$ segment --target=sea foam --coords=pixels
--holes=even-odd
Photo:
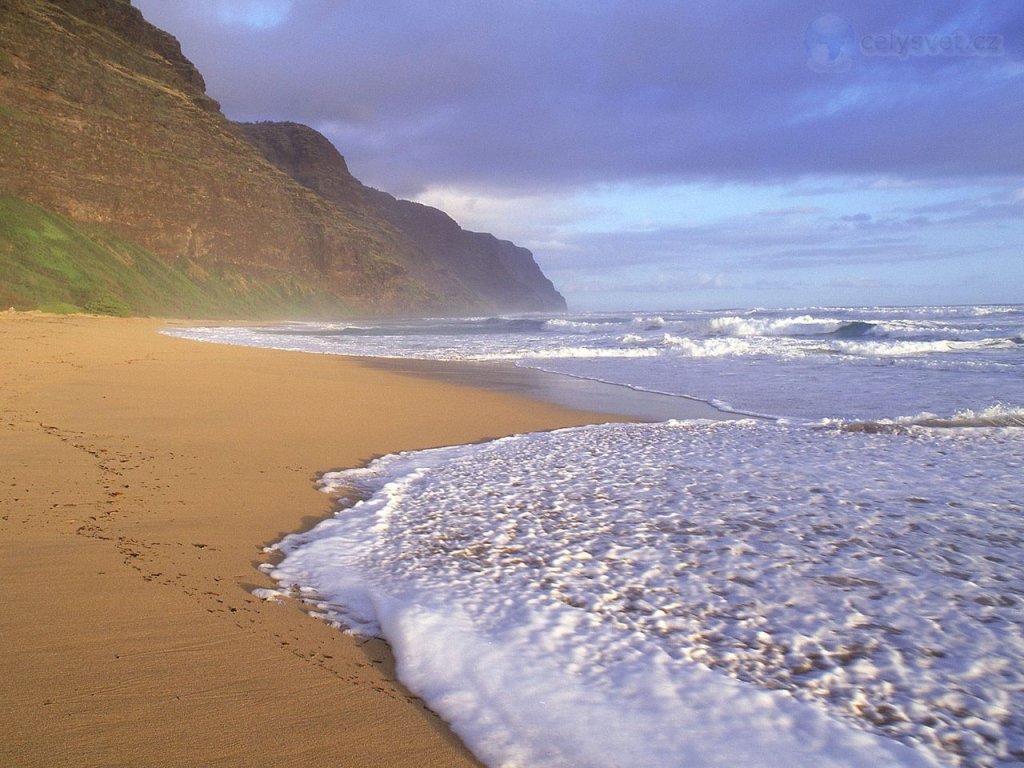
[[[904,433],[853,433],[833,428],[743,422],[598,426],[386,457],[361,470],[324,475],[324,490],[356,489],[365,499],[312,530],[282,540],[283,561],[272,571],[285,593],[300,586],[325,615],[363,632],[382,633],[394,645],[402,680],[439,712],[488,765],[564,766],[843,765],[994,765],[1024,750],[1023,516],[1018,487],[1024,467],[1024,430],[1009,428],[933,429],[917,426]]]

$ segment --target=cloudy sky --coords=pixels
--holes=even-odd
[[[149,20],[177,36],[229,117],[238,120],[292,120],[312,125],[333,140],[359,179],[391,193],[442,207],[467,228],[488,231],[528,247],[575,309],[1024,302],[1024,2],[912,0],[698,2],[673,0],[133,0]]]

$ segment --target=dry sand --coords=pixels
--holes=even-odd
[[[455,766],[475,763],[445,726],[395,681],[387,648],[380,641],[358,642],[295,608],[253,599],[250,588],[272,585],[254,566],[263,560],[262,546],[329,513],[329,500],[312,485],[319,471],[357,465],[387,452],[465,442],[604,419],[512,395],[391,373],[342,358],[199,344],[158,335],[159,321],[0,313],[0,681],[0,764],[15,766]]]

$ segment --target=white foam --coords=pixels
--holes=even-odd
[[[286,598],[287,594],[283,590],[264,588],[255,588],[251,590],[251,594],[258,599],[264,600],[268,602],[280,602]]]
[[[660,354],[659,350],[647,347],[643,348],[631,347],[598,347],[568,346],[549,349],[533,350],[527,350],[503,353],[486,353],[471,356],[465,359],[484,361],[507,360],[542,360],[560,358],[570,359],[581,358],[631,358],[654,357]]]
[[[661,316],[641,316],[632,317],[631,323],[634,328],[646,330],[658,330],[664,328],[666,324],[665,319]]]
[[[891,419],[882,419],[861,423],[851,423],[841,419],[825,419],[820,422],[822,426],[836,426],[848,430],[860,428],[869,430],[875,428],[883,429],[890,427],[902,429],[916,426],[938,428],[1012,427],[1024,427],[1024,408],[999,403],[987,408],[978,410],[970,409],[961,410],[948,417],[944,417],[931,412],[923,412],[916,415]]]
[[[961,341],[944,339],[932,341],[907,341],[903,340],[887,341],[833,341],[832,346],[835,350],[846,354],[864,357],[908,357],[941,353],[952,353],[975,352],[981,350],[1014,350],[1018,345],[1010,339],[986,339],[974,341]]]
[[[554,318],[546,322],[545,326],[552,330],[563,332],[595,333],[606,329],[607,323],[598,323],[582,320],[573,320],[566,318]]]
[[[765,350],[762,344],[752,343],[744,339],[734,338],[723,338],[693,339],[674,335],[667,333],[663,337],[663,344],[675,354],[696,358],[707,357],[717,357],[760,354]]]
[[[1024,747],[1024,557],[1024,517],[1019,492],[1024,460],[1024,430],[1010,428],[926,429],[874,434],[744,421],[726,424],[607,425],[382,458],[363,471],[325,475],[328,489],[353,486],[368,498],[314,529],[281,542],[284,559],[273,573],[284,588],[314,587],[310,601],[364,631],[382,631],[395,648],[401,677],[490,765],[990,765]]]
[[[820,335],[836,331],[850,321],[832,317],[821,317],[805,314],[801,316],[777,318],[759,318],[735,316],[728,316],[712,319],[709,324],[711,332],[724,335],[739,336]]]

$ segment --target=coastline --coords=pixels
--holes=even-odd
[[[680,395],[676,396],[564,374],[552,373],[536,368],[518,366],[511,362],[471,361],[440,361],[410,358],[359,358],[364,365],[386,371],[519,395],[575,410],[587,410],[614,415],[621,419],[659,422],[674,419],[734,420],[748,418],[763,418],[737,412],[725,411],[699,399]]]
[[[331,468],[360,466],[379,454],[478,441],[515,433],[615,420],[603,413],[570,410],[523,396],[522,389],[504,392],[388,370],[349,358],[197,343],[157,333],[168,321],[0,313],[0,461],[6,472],[0,487],[0,539],[5,545],[5,599],[0,621],[4,650],[0,671],[7,683],[0,753],[6,763],[25,766],[98,765],[166,766],[191,764],[250,765],[255,760],[283,765],[449,766],[478,764],[439,719],[397,683],[385,643],[358,641],[288,605],[265,602],[250,595],[252,588],[274,586],[255,566],[263,560],[262,546],[331,514],[329,499],[314,489],[316,475]]]

